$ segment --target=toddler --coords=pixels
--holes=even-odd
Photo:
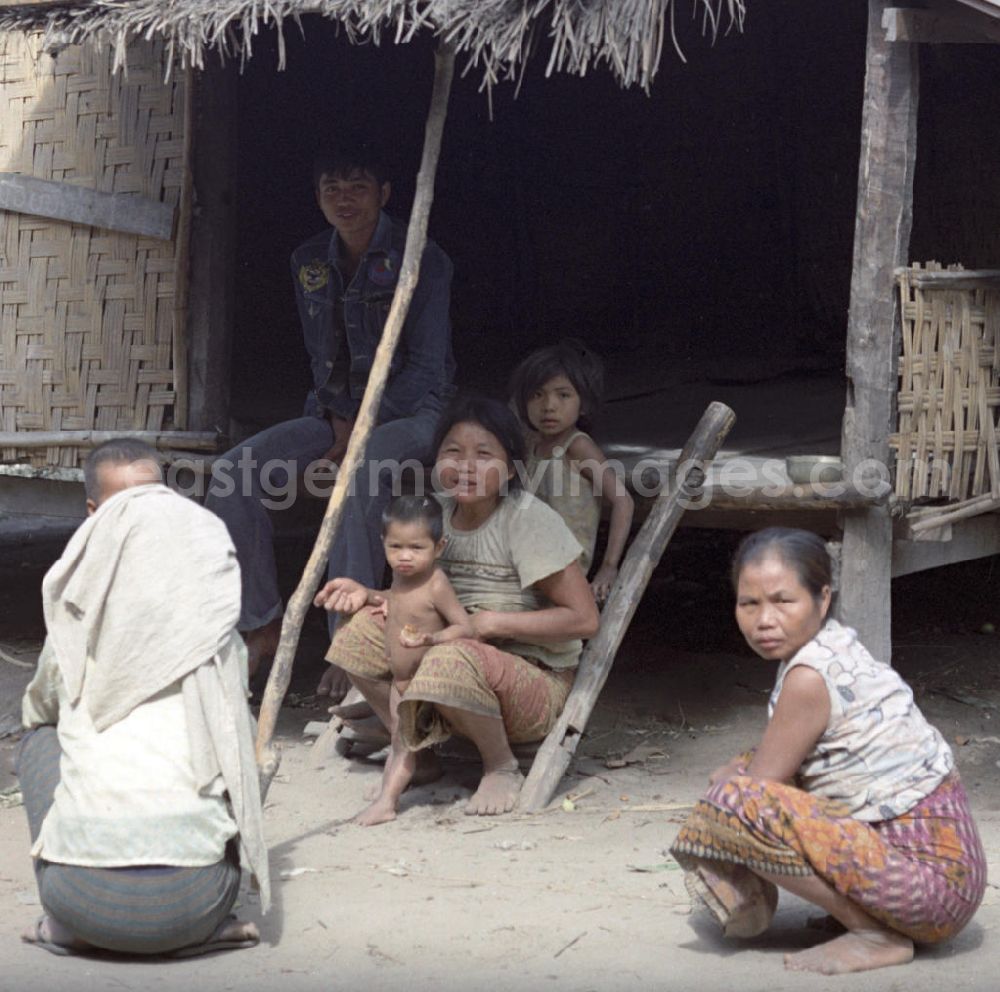
[[[593,439],[586,433],[599,406],[603,390],[603,369],[599,359],[579,341],[568,339],[531,353],[513,372],[510,389],[513,402],[522,421],[530,427],[527,439],[527,488],[559,512],[583,548],[581,564],[586,573],[591,567],[603,502],[610,510],[609,534],[603,559],[590,584],[598,603],[604,603],[617,576],[619,563],[630,531],[634,507],[633,500]]]
[[[386,614],[385,633],[386,653],[392,675],[390,694],[390,754],[386,762],[379,792],[373,803],[355,818],[360,825],[374,825],[394,819],[399,798],[413,777],[417,755],[404,747],[399,734],[398,705],[428,647],[465,637],[474,637],[469,617],[459,602],[448,578],[436,563],[444,547],[441,505],[432,496],[402,496],[394,499],[383,514],[382,532],[385,555],[392,574],[391,586],[372,605],[380,606]]]

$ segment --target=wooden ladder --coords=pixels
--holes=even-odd
[[[681,453],[674,481],[659,494],[639,533],[627,552],[618,577],[605,606],[597,635],[588,642],[581,657],[574,684],[560,718],[538,750],[519,797],[519,808],[531,813],[548,805],[575,752],[625,633],[654,569],[659,562],[685,509],[684,501],[692,499],[705,479],[705,466],[713,459],[735,422],[735,413],[721,402],[714,402],[709,405]]]

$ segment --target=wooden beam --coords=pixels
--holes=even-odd
[[[1000,18],[1000,0],[956,0],[962,5],[973,9],[987,16],[995,18]]]
[[[230,374],[236,299],[236,226],[237,86],[239,67],[235,61],[224,64],[213,58],[194,77],[192,125],[194,129],[192,153],[193,203],[188,264],[189,276],[186,313],[188,348],[188,429],[217,430],[229,434],[231,381]]]
[[[735,413],[722,403],[713,401],[704,413],[682,452],[677,479],[658,498],[640,532],[626,553],[621,570],[602,613],[599,632],[587,644],[581,657],[573,687],[558,721],[541,746],[519,796],[519,809],[537,812],[549,803],[576,750],[598,696],[606,681],[618,649],[654,569],[659,562],[684,512],[684,506],[704,477],[705,466],[712,460],[735,422]]]
[[[898,295],[893,272],[907,262],[912,220],[912,192],[916,150],[919,79],[918,49],[913,45],[887,43],[882,26],[887,0],[869,0],[869,9],[856,219],[847,339],[848,393],[843,422],[842,453],[846,477],[858,479],[859,466],[872,465],[872,476],[890,465],[889,437],[894,427],[899,326]],[[888,661],[891,655],[890,604],[893,528],[888,507],[876,507],[845,518],[840,610],[843,620],[858,630],[862,641],[876,657]]]
[[[0,432],[0,448],[32,449],[46,447],[93,447],[111,440],[125,439],[140,440],[155,447],[188,450],[217,451],[219,444],[219,436],[213,432],[162,431],[66,430],[62,431],[24,431]]]
[[[935,9],[889,8],[884,11],[882,25],[885,30],[885,40],[890,43],[963,44],[987,44],[1000,42],[1000,24],[993,19],[951,7],[947,9]]]
[[[14,173],[0,173],[0,209],[87,225],[103,229],[146,236],[169,241],[173,235],[174,209],[172,205],[135,194],[110,194],[63,182],[48,181]]]
[[[905,539],[905,523],[900,523],[900,535],[893,546],[892,575],[896,577],[946,565],[994,555],[1000,553],[1000,517],[995,512],[952,523],[950,539],[939,541],[920,540],[916,541]]]
[[[1000,289],[1000,270],[960,270],[956,271],[942,270],[941,271],[909,269],[896,271],[897,277],[904,271],[908,272],[908,278],[911,285],[920,289],[930,289],[963,291],[982,288]]]

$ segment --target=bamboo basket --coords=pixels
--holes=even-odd
[[[11,32],[0,39],[0,170],[125,197],[134,194],[176,206],[171,241],[0,209],[0,432],[160,431],[185,428],[185,302],[190,146],[190,76],[182,72],[165,81],[167,62],[161,42],[135,42],[128,47],[125,71],[112,73],[113,50],[110,45],[68,46],[53,56],[42,50],[40,37]],[[0,461],[76,467],[82,449],[63,443],[47,447],[2,447]]]
[[[961,265],[944,269],[933,261],[897,272],[901,309],[901,355],[899,364],[898,431],[889,441],[896,453],[895,492],[900,501],[941,500],[956,502],[987,494],[1000,499],[1000,472],[997,419],[1000,402],[1000,285],[995,274],[969,273],[958,288],[934,283],[933,273],[962,273]]]

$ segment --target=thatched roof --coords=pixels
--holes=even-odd
[[[202,67],[207,49],[249,58],[254,37],[264,28],[275,27],[280,32],[289,20],[298,25],[301,14],[317,14],[340,23],[353,41],[406,43],[419,31],[427,31],[454,44],[468,59],[470,66],[481,70],[486,84],[517,75],[531,51],[547,48],[547,70],[583,74],[595,64],[606,63],[622,85],[648,87],[657,70],[664,42],[669,38],[677,49],[674,26],[676,0],[40,0],[34,3],[20,3],[0,2],[0,30],[44,30],[50,47],[78,43],[101,35],[115,46],[120,62],[129,38],[161,34],[182,63]],[[718,31],[742,25],[746,0],[690,0],[707,36],[714,38]]]

